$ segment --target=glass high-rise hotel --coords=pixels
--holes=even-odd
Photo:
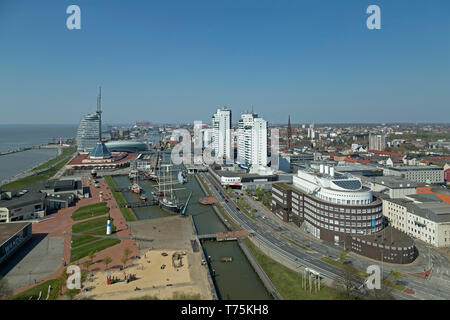
[[[87,115],[82,118],[79,125],[77,133],[77,138],[78,152],[91,152],[99,141],[100,137],[101,123],[101,118],[100,113],[96,112]]]

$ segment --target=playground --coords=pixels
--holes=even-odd
[[[190,265],[189,255],[186,251],[178,250],[148,250],[141,253],[144,254],[131,265],[121,270],[115,268],[96,273],[85,281],[82,293],[77,297],[81,299],[90,298],[103,300],[116,300],[137,299],[144,296],[155,296],[161,299],[168,299],[172,298],[175,292],[181,292],[185,294],[199,294],[202,299],[211,299],[209,291],[201,288],[191,277],[191,269],[199,267]]]

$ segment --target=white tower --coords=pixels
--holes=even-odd
[[[107,226],[107,228],[106,235],[110,235],[111,233],[111,220],[110,215],[108,215]]]

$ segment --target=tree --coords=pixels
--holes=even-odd
[[[391,276],[394,281],[398,281],[402,280],[403,276],[401,271],[392,270],[389,275],[390,276]]]
[[[89,252],[88,256],[90,261],[93,263],[93,259],[95,258],[95,254],[92,250],[91,252]]]
[[[107,270],[108,265],[112,262],[112,258],[108,256],[107,256],[105,257],[104,257],[102,261],[103,263],[104,264],[105,264]]]
[[[127,246],[124,250],[124,254],[122,258],[121,259],[122,264],[123,262],[123,266],[125,269],[126,263],[127,263],[129,259],[129,255],[131,254],[131,251]]]
[[[89,271],[89,267],[94,263],[90,260],[87,260],[83,262],[83,265],[86,269],[87,270]]]
[[[349,267],[345,266],[341,271],[334,281],[333,285],[336,289],[343,297],[348,298],[355,298],[358,293],[359,288],[361,288],[363,284],[363,280],[352,271]]]

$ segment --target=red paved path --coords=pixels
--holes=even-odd
[[[73,221],[71,218],[72,213],[77,209],[83,206],[99,202],[99,192],[103,191],[103,201],[107,202],[113,222],[117,230],[114,235],[124,237],[133,237],[121,212],[104,179],[97,179],[99,182],[99,188],[95,188],[94,183],[89,183],[90,179],[83,179],[83,185],[89,185],[91,191],[92,197],[87,199],[82,199],[77,202],[76,206],[62,209],[53,215],[53,218],[39,223],[34,223],[32,226],[33,234],[45,233],[52,237],[64,237],[63,260],[70,266],[71,236],[63,233],[71,233],[72,224],[93,219],[101,217],[99,216],[79,221]],[[112,262],[108,265],[109,268],[123,265],[120,260],[123,256],[124,249],[128,247],[131,251],[130,257],[135,255],[139,255],[139,250],[134,240],[126,239],[121,239],[121,243],[95,254],[94,263],[88,269],[93,272],[102,271],[106,269],[105,265],[101,261],[104,257],[108,256],[112,258]],[[60,276],[64,269],[63,261],[62,259],[61,266],[53,274],[41,280],[37,283],[41,283],[54,278]],[[17,294],[34,286],[34,283],[13,292],[13,295]],[[79,264],[82,268],[82,263],[89,259],[85,257],[71,264]]]

